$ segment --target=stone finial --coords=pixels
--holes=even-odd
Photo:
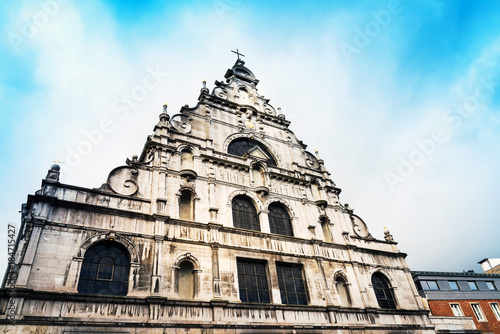
[[[393,237],[390,233],[390,231],[385,228],[387,227],[384,227],[384,237],[387,242],[394,242],[394,238]]]
[[[349,213],[353,213],[354,211],[354,209],[350,207],[348,203],[345,203],[344,206],[347,212]]]
[[[285,119],[286,118],[284,114],[281,113],[281,107],[278,107],[277,109],[278,113],[277,111],[277,117],[281,119]]]
[[[204,79],[203,82],[203,88],[199,91],[202,93],[209,93],[209,89],[206,86],[206,79]]]
[[[167,112],[167,107],[168,107],[167,103],[164,103],[163,106],[163,110],[159,117],[159,118],[161,122],[168,122],[170,119],[170,117]]]
[[[48,172],[46,177],[45,180],[48,180],[58,182],[59,180],[60,170],[60,166],[56,163],[54,164],[53,164]]]

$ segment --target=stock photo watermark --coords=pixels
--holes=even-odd
[[[131,110],[136,109],[149,95],[152,91],[159,87],[165,78],[170,74],[162,70],[158,64],[156,68],[146,67],[147,74],[143,78],[140,85],[133,86],[128,92],[123,94],[111,104],[110,109],[113,114],[116,114],[119,119],[124,120],[129,117]],[[72,172],[83,160],[83,158],[91,154],[94,149],[102,143],[105,136],[111,134],[115,129],[115,123],[111,117],[106,117],[101,119],[96,127],[90,129],[83,129],[81,133],[83,137],[76,145],[72,146],[68,145],[66,150],[66,154],[64,162],[68,172]]]
[[[6,279],[5,287],[8,289],[8,293],[10,297],[14,297],[17,278],[17,268],[15,262],[15,241],[16,229],[14,225],[8,224],[7,239],[8,237],[7,243],[8,273]],[[7,306],[6,315],[11,324],[15,324],[16,306],[16,301],[14,298],[10,298]]]
[[[225,19],[226,15],[231,13],[235,11],[238,6],[242,4],[243,0],[215,0],[213,3],[214,9],[216,10],[217,14],[221,20]]]
[[[51,19],[55,17],[60,13],[63,6],[70,2],[69,0],[46,0],[39,3],[39,9],[33,14],[26,18],[23,18],[16,32],[8,31],[7,36],[12,47],[16,52],[20,51],[21,46],[28,44],[33,39],[49,24]]]
[[[472,116],[483,106],[485,101],[493,95],[497,82],[493,80],[493,76],[491,74],[489,77],[479,76],[473,92],[467,96],[460,102],[453,105],[453,107],[443,113],[443,120],[447,126],[443,127],[437,127],[433,129],[428,137],[423,139],[418,139],[414,141],[415,147],[412,151],[405,155],[398,156],[398,167],[393,171],[387,171],[384,175],[386,181],[390,189],[394,192],[398,183],[404,183],[410,176],[414,174],[418,167],[423,165],[431,155],[435,153],[438,145],[450,139],[452,132],[457,130],[461,127],[465,120]]]
[[[343,42],[340,44],[340,48],[344,57],[348,63],[351,63],[353,54],[359,54],[364,49],[370,45],[373,40],[379,36],[382,32],[391,22],[394,16],[402,12],[403,8],[400,0],[389,0],[384,9],[373,11],[370,12],[371,19],[367,22],[362,27],[356,26],[353,29],[355,33],[351,43]],[[412,0],[405,0],[408,1]]]

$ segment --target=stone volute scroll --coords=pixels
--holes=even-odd
[[[320,167],[320,165],[317,159],[312,153],[305,151],[304,151],[306,166],[312,169],[319,169]]]
[[[190,124],[189,123],[189,117],[186,115],[181,114],[177,114],[173,116],[172,117],[170,121],[171,126],[176,130],[181,133],[187,134],[191,132],[192,128]]]
[[[356,235],[362,238],[370,238],[371,236],[370,234],[367,226],[361,218],[351,213],[350,216],[353,226],[353,230]]]
[[[122,166],[116,168],[111,171],[108,177],[107,184],[112,191],[121,195],[129,196],[134,195],[138,192],[139,188],[138,181],[138,169],[128,166]]]

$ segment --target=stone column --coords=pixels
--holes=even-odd
[[[316,260],[320,274],[324,292],[325,298],[327,305],[334,305],[333,298],[331,291],[329,282],[326,276],[323,265],[323,261],[321,258],[317,257],[316,256]]]
[[[277,274],[276,265],[275,261],[271,259],[268,264],[270,287],[272,300],[270,301],[274,304],[280,304],[282,303],[281,296]]]
[[[151,288],[151,293],[154,295],[160,295],[162,291],[162,280],[163,276],[162,265],[162,253],[163,239],[163,235],[155,234],[155,248],[153,264],[153,270]],[[158,224],[158,221],[155,223]]]
[[[221,292],[220,282],[219,259],[219,246],[220,228],[223,226],[219,224],[209,223],[210,237],[211,246],[212,250],[212,265],[213,287],[213,299],[217,300],[218,299],[222,299]]]
[[[259,219],[261,227],[261,231],[265,233],[271,233],[270,229],[268,213],[270,212],[267,210],[261,210],[259,213]]]
[[[216,198],[216,183],[215,185],[216,180],[214,177],[210,177],[208,183],[209,181],[209,207],[210,219],[210,223],[214,223],[216,224],[218,220],[218,204]],[[211,175],[215,175],[212,172]]]
[[[26,252],[22,260],[17,279],[16,286],[19,287],[27,287],[27,283],[32,267],[42,231],[44,222],[36,219],[32,222],[33,228],[29,240],[29,242],[26,248]]]

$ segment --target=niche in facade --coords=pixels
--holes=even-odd
[[[179,218],[183,220],[187,220],[192,221],[194,220],[194,197],[192,193],[189,191],[185,190],[181,192],[181,194],[179,198]]]
[[[256,192],[262,195],[267,195],[269,191],[268,187],[266,185],[266,181],[265,172],[258,164],[252,166],[252,178],[254,187]]]
[[[346,282],[343,278],[339,276],[339,277],[336,278],[335,282],[341,305],[342,306],[347,307],[351,306],[351,300],[347,283]]]
[[[193,154],[189,149],[185,149],[181,151],[181,164],[180,173],[182,177],[187,177],[188,179],[192,178],[196,178],[197,174],[194,170],[194,161]]]
[[[193,264],[189,261],[184,261],[180,263],[178,275],[179,275],[178,284],[178,294],[180,299],[194,299],[194,268]]]
[[[312,195],[316,205],[321,206],[326,206],[327,202],[327,201],[323,199],[321,195],[321,191],[318,184],[314,182],[312,182],[310,187]]]
[[[320,220],[321,225],[324,237],[324,240],[327,242],[333,242],[332,233],[331,235],[330,226],[330,222],[328,218],[324,217],[323,216]]]

